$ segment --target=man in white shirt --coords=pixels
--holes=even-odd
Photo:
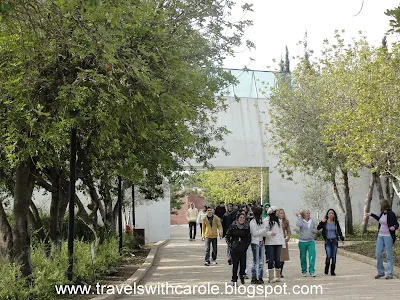
[[[196,223],[198,215],[198,209],[196,208],[195,207],[194,203],[190,203],[190,206],[186,213],[186,217],[188,222],[189,222],[189,234],[190,238],[189,241],[195,241],[197,224]]]

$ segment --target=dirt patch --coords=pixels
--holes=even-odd
[[[134,256],[130,255],[126,257],[124,257],[120,264],[113,268],[110,268],[107,273],[99,277],[94,285],[98,282],[101,285],[115,285],[122,284],[136,272],[146,260],[147,256],[151,249],[151,245],[144,248],[133,252]],[[84,300],[93,299],[99,295],[75,295],[73,296],[65,296],[58,299],[67,299]],[[92,291],[96,292],[96,289],[93,285]],[[106,292],[106,289],[103,291]]]
[[[121,264],[114,269],[107,275],[103,276],[99,279],[99,283],[103,285],[114,285],[122,283],[125,281],[135,273],[145,261],[150,249],[142,249],[133,253],[136,256],[125,257]]]
[[[363,242],[349,245],[343,247],[345,250],[354,252],[375,259],[375,250],[376,242],[374,241],[365,241],[367,242]],[[396,240],[396,242],[394,246],[393,247],[394,265],[398,267],[400,267],[400,241]],[[385,250],[383,255],[384,259],[385,261],[386,259],[386,255]]]

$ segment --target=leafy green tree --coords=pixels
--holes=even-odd
[[[338,154],[331,150],[329,142],[326,138],[325,129],[328,122],[326,115],[327,109],[324,103],[333,97],[340,97],[340,87],[334,85],[335,80],[324,72],[324,62],[333,62],[324,58],[311,62],[312,53],[307,46],[306,36],[303,43],[305,50],[304,57],[298,57],[299,63],[291,73],[290,80],[286,77],[278,76],[276,85],[272,90],[270,101],[270,109],[271,121],[267,126],[267,130],[270,134],[269,144],[279,156],[278,167],[284,178],[292,179],[293,170],[312,176],[319,173],[325,181],[330,183],[340,211],[346,213],[346,228],[351,234],[353,225],[349,181],[349,173],[346,167],[346,156]],[[342,182],[343,191],[340,192],[337,180],[338,174]]]
[[[261,195],[261,175],[259,169],[251,168],[247,169],[222,170],[204,171],[200,172],[197,176],[197,186],[204,190],[204,195],[209,203],[215,205],[222,201],[226,203],[259,203]],[[264,172],[263,176],[264,186],[268,186],[268,179],[267,172]],[[267,189],[263,189],[263,199],[268,199],[268,193]]]
[[[12,230],[0,211],[1,235],[9,242],[6,246],[14,259],[22,264],[22,276],[30,275],[28,216],[35,210],[30,199],[36,183],[53,193],[52,211],[57,212],[52,235],[60,231],[57,227],[65,212],[67,205],[68,182],[69,132],[72,127],[78,128],[78,177],[89,194],[91,202],[87,210],[77,196],[78,216],[96,231],[98,211],[105,221],[115,212],[110,195],[115,184],[116,175],[121,175],[128,181],[139,183],[149,199],[161,195],[162,176],[170,176],[172,171],[180,170],[185,160],[194,158],[204,163],[220,149],[209,144],[214,140],[221,140],[227,129],[216,126],[213,114],[224,108],[223,96],[217,92],[234,81],[233,77],[221,69],[224,56],[233,54],[233,49],[241,44],[244,29],[252,23],[244,19],[234,24],[229,21],[229,12],[235,3],[228,1],[137,1],[133,0],[115,1],[45,1],[14,1],[7,7],[2,7],[0,34],[0,57],[2,62],[0,90],[1,133],[3,140],[0,151],[2,173],[9,175],[3,183],[14,197],[13,224]],[[243,5],[244,11],[251,10],[251,5]],[[225,28],[234,28],[228,36]],[[246,42],[247,47],[253,47],[252,42]]]

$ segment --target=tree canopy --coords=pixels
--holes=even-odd
[[[2,142],[0,147],[2,185],[14,199],[14,223],[11,235],[6,218],[0,218],[4,227],[2,233],[14,239],[14,255],[27,267],[23,271],[24,276],[30,273],[26,221],[35,208],[31,198],[34,185],[42,187],[52,193],[52,214],[54,227],[67,209],[70,129],[77,128],[78,155],[77,176],[89,192],[91,202],[86,208],[77,196],[78,216],[96,231],[98,211],[105,222],[112,221],[115,209],[112,193],[117,175],[121,175],[126,181],[139,185],[146,198],[155,199],[163,194],[162,179],[180,170],[187,159],[194,159],[208,167],[207,160],[221,149],[213,145],[212,141],[221,140],[227,130],[216,124],[214,114],[225,107],[221,91],[236,79],[222,69],[224,57],[234,54],[234,48],[243,44],[242,35],[251,22],[244,19],[234,23],[230,16],[234,1],[184,1],[142,0],[102,1],[60,0],[26,1],[9,1],[1,7],[0,46],[1,74],[0,93],[0,118]],[[243,11],[250,11],[252,6],[244,4]],[[246,41],[246,47],[253,47],[253,43]]]

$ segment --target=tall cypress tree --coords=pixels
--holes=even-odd
[[[287,45],[286,47],[285,59],[284,72],[286,73],[290,73],[290,66],[289,53]]]

